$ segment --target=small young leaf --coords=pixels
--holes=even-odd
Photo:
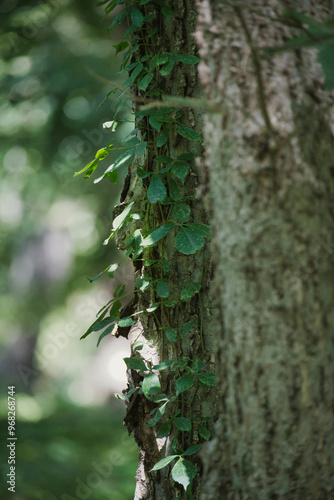
[[[186,255],[190,255],[195,253],[199,250],[204,246],[204,238],[192,229],[186,226],[181,226],[175,240],[175,246],[177,250]]]
[[[102,339],[111,333],[114,327],[114,325],[110,325],[112,326],[107,327],[99,337],[97,344],[97,348],[98,347]]]
[[[170,57],[169,62],[164,65],[160,70],[161,75],[164,76],[165,76],[171,73],[172,70],[176,61],[174,57]]]
[[[169,327],[168,326],[165,330],[165,334],[168,340],[172,342],[176,342],[178,339],[178,337],[176,329]]]
[[[153,304],[148,308],[145,310],[150,313],[155,311],[160,305],[160,302],[158,302]]]
[[[167,283],[163,280],[159,280],[157,283],[156,288],[157,294],[159,297],[166,298],[169,296],[169,287]]]
[[[165,307],[167,307],[171,308],[176,306],[178,302],[177,300],[165,300],[164,303]]]
[[[180,195],[180,188],[173,178],[171,178],[169,182],[169,188],[170,196],[171,200],[176,201],[179,199]]]
[[[179,135],[191,141],[201,141],[202,139],[200,135],[197,132],[183,124],[179,124],[175,126],[175,129]]]
[[[119,43],[112,46],[115,48],[116,52],[115,51],[115,55],[116,57],[118,53],[124,50],[129,46],[128,42],[127,42],[123,40]]]
[[[154,174],[152,177],[147,193],[148,199],[152,205],[159,201],[161,201],[166,197],[167,193],[166,187],[158,175]]]
[[[125,86],[134,84],[135,81],[143,69],[144,67],[143,63],[138,63],[127,80],[124,83]]]
[[[160,426],[156,437],[158,438],[162,438],[168,436],[170,433],[172,425],[172,420],[167,420],[165,423]]]
[[[192,369],[194,372],[198,372],[202,370],[203,369],[205,365],[203,361],[201,360],[196,360],[193,364]]]
[[[159,470],[165,467],[174,460],[180,456],[178,455],[173,455],[166,457],[161,460],[155,464],[151,471]]]
[[[199,435],[204,439],[207,441],[210,439],[211,434],[209,430],[204,426],[201,423],[199,426]]]
[[[189,323],[188,323],[180,328],[180,334],[183,335],[189,332],[194,325],[195,324],[191,322]]]
[[[151,395],[156,394],[161,391],[161,388],[159,378],[156,374],[152,373],[149,373],[149,374],[145,376],[143,381],[142,388],[144,395],[148,398],[146,399],[151,399]]]
[[[197,473],[197,469],[195,465],[187,460],[181,457],[174,466],[172,470],[172,478],[177,482],[183,485],[184,489],[186,490],[195,477]]]
[[[199,381],[205,385],[216,386],[216,380],[215,373],[199,373],[198,376]]]
[[[120,394],[116,393],[115,396],[118,399],[122,400],[126,400],[130,398],[138,389],[139,388],[134,388],[130,390],[125,394]]]
[[[190,218],[190,212],[191,210],[189,205],[182,203],[182,204],[174,206],[173,210],[172,211],[172,217],[182,222],[187,222]]]
[[[191,388],[194,384],[195,380],[193,375],[191,374],[186,374],[176,380],[176,391],[177,395],[178,395],[187,390]]]
[[[191,422],[190,420],[184,417],[176,417],[174,420],[175,425],[179,430],[184,431],[190,431],[192,427]]]
[[[190,300],[193,296],[195,294],[200,292],[201,286],[199,283],[189,283],[182,291],[180,296],[181,300],[186,301]]]
[[[188,448],[182,455],[184,456],[188,456],[192,455],[196,453],[201,449],[202,445],[200,444],[196,445],[193,445]]]
[[[183,153],[177,157],[177,160],[183,161],[187,161],[192,159],[196,157],[196,155],[194,153],[188,152],[187,153]]]
[[[133,357],[129,358],[124,358],[124,362],[126,363],[128,369],[131,369],[145,371],[147,370],[147,368],[143,360],[138,358],[134,358]]]

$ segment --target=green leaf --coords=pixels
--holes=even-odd
[[[107,327],[104,331],[99,337],[97,344],[97,348],[98,347],[102,339],[111,333],[114,327],[114,325],[110,325],[112,326]]]
[[[109,278],[113,278],[114,276],[114,272],[119,268],[120,264],[121,263],[115,263],[110,266],[109,267],[107,270],[107,274]]]
[[[173,54],[176,60],[185,64],[195,64],[199,63],[199,59],[197,56],[190,54]]]
[[[124,362],[126,363],[128,369],[132,369],[136,370],[145,371],[147,370],[147,368],[143,360],[142,359],[130,357],[131,358],[124,358]]]
[[[127,42],[123,40],[119,43],[112,46],[115,48],[116,52],[115,51],[115,55],[116,57],[118,53],[123,51],[124,50],[129,46],[128,42]]]
[[[215,373],[199,373],[198,376],[199,381],[205,385],[216,386],[216,378]]]
[[[153,116],[149,116],[149,124],[155,129],[159,132],[160,132],[162,124]]]
[[[144,247],[149,247],[155,245],[158,241],[164,237],[175,227],[175,223],[168,223],[161,226],[153,232],[143,240],[142,245]]]
[[[175,246],[177,250],[186,255],[194,254],[204,246],[204,240],[203,236],[199,235],[195,230],[186,226],[181,226],[177,234],[175,241]]]
[[[162,264],[164,275],[169,276],[170,274],[170,267],[171,269],[170,263],[167,259],[163,258],[162,259]]]
[[[179,221],[183,222],[187,222],[190,218],[190,214],[191,210],[189,205],[182,203],[182,204],[174,206],[173,210],[172,211],[172,218],[178,219]]]
[[[138,84],[138,88],[141,90],[145,91],[153,78],[153,73],[147,73],[140,81]]]
[[[155,464],[151,471],[159,470],[165,467],[174,460],[180,456],[178,455],[173,455],[166,457],[161,460]]]
[[[330,90],[334,89],[334,40],[333,40],[321,45],[321,48],[318,53],[318,60],[320,63],[325,76],[325,89]]]
[[[145,171],[142,167],[138,167],[137,170],[137,175],[142,179],[146,178],[152,175],[154,173],[147,171]]]
[[[179,199],[180,195],[180,188],[173,178],[171,178],[169,182],[169,188],[170,196],[171,200],[176,201]]]
[[[157,294],[159,297],[166,298],[169,296],[169,287],[167,283],[163,280],[159,280],[157,283],[156,288]]]
[[[138,63],[131,73],[131,74],[124,84],[125,86],[134,84],[135,81],[143,69],[144,67],[143,63]]]
[[[166,187],[158,175],[154,174],[152,177],[147,193],[148,199],[151,204],[155,204],[159,201],[161,201],[166,197],[167,193]]]
[[[140,10],[136,7],[135,6],[131,6],[130,16],[133,23],[136,27],[141,27],[143,23],[144,19],[144,17]]]
[[[174,466],[172,470],[172,478],[177,482],[181,484],[184,488],[186,490],[189,485],[193,480],[196,476],[197,470],[196,466],[187,460],[181,457]]]
[[[199,435],[204,439],[207,441],[210,439],[211,433],[206,427],[201,424],[199,426]]]
[[[155,311],[160,305],[160,302],[158,302],[151,305],[151,306],[146,309],[146,311],[150,313]]]
[[[183,124],[176,124],[175,129],[179,135],[191,141],[201,141],[202,139],[200,135],[197,132]]]
[[[164,132],[161,132],[157,140],[157,147],[161,147],[166,143],[168,138],[168,133],[167,135],[166,131],[162,131]]]
[[[124,209],[113,221],[113,231],[115,231],[121,228],[130,213],[131,210],[134,203],[135,202],[132,202],[128,204]]]
[[[196,232],[199,235],[206,238],[211,238],[210,226],[205,224],[197,223],[188,223],[187,226],[189,228]]]
[[[162,371],[160,370],[164,370],[171,366],[174,362],[174,361],[172,358],[171,360],[167,360],[157,365],[154,365],[152,368],[152,369]]]
[[[202,445],[200,444],[196,445],[193,445],[188,448],[182,455],[184,456],[188,456],[192,455],[196,453],[201,449]]]
[[[180,328],[180,334],[183,335],[189,332],[194,325],[195,324],[191,322],[189,323],[188,323]]]
[[[141,143],[135,148],[134,149],[134,154],[138,155],[136,156],[141,156],[147,148],[147,142],[145,141]]]
[[[168,340],[172,342],[176,342],[178,339],[178,337],[176,329],[169,327],[168,326],[165,330],[165,334]]]
[[[193,364],[192,369],[194,370],[192,371],[198,372],[202,370],[204,368],[205,364],[202,360],[196,360]]]
[[[117,24],[121,24],[126,14],[126,10],[124,8],[112,21],[110,25],[107,30],[109,32],[111,31],[113,27]]]
[[[173,12],[171,8],[167,6],[163,6],[162,8],[162,12],[165,17],[169,19],[170,18],[173,16]]]
[[[166,409],[166,405],[168,404],[168,400],[167,402],[160,406],[157,411],[155,416],[151,419],[150,419],[148,423],[148,427],[152,427],[157,424],[164,414]]]
[[[171,171],[173,175],[180,179],[183,184],[185,181],[185,179],[188,174],[189,170],[189,166],[187,163],[183,162],[176,161],[173,166]]]
[[[170,57],[169,61],[160,69],[160,72],[162,76],[165,76],[171,73],[172,70],[176,61],[174,57]]]
[[[172,420],[167,420],[165,423],[160,426],[156,437],[158,438],[162,438],[168,436],[170,433],[172,425]]]
[[[75,177],[86,171],[88,171],[86,175],[89,177],[93,174],[96,169],[98,165],[99,161],[95,159],[94,160],[90,162],[81,170],[77,172],[75,172],[74,177]]]
[[[194,153],[188,152],[187,153],[183,153],[177,157],[177,160],[183,161],[187,161],[192,159],[196,157],[196,155]]]
[[[176,300],[165,300],[164,303],[165,307],[175,307],[177,305],[178,301]]]
[[[176,391],[177,395],[178,395],[187,390],[191,388],[194,384],[195,380],[193,375],[191,374],[186,374],[176,380]]]
[[[190,283],[182,290],[180,298],[182,299],[180,300],[186,301],[190,300],[192,298],[194,294],[198,293],[200,291],[201,287],[200,283]]]
[[[169,164],[173,162],[173,158],[168,157],[164,155],[160,155],[155,158],[154,157],[154,161],[156,161],[160,163],[164,163]]]
[[[136,323],[135,322],[131,317],[126,317],[119,320],[118,325],[121,327],[129,327]]]
[[[190,420],[184,417],[175,417],[174,421],[175,425],[179,430],[184,431],[190,431],[192,427],[191,422]]]
[[[116,393],[115,396],[117,399],[124,400],[128,400],[138,389],[139,388],[134,388],[130,390],[125,394],[120,394]]]
[[[159,378],[156,374],[152,373],[149,373],[149,374],[145,376],[143,382],[142,387],[144,395],[149,399],[151,399],[150,395],[156,394],[161,391],[161,388]]]

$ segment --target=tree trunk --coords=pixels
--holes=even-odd
[[[324,81],[316,50],[305,49],[277,54],[264,58],[260,47],[282,46],[286,39],[301,34],[287,25],[281,15],[283,10],[290,9],[323,21],[334,16],[334,1],[300,1],[261,0],[244,3],[219,0],[198,0],[199,24],[196,36],[200,49],[200,76],[208,99],[213,102],[218,112],[207,115],[205,130],[213,220],[215,268],[215,292],[218,312],[215,325],[215,340],[218,384],[221,390],[221,410],[213,441],[209,443],[205,456],[205,499],[334,499],[334,434],[333,411],[334,349],[333,278],[334,274],[333,165],[333,93],[324,92]]]
[[[132,353],[135,358],[141,357],[149,367],[166,360],[180,360],[188,358],[188,366],[192,366],[197,359],[205,362],[205,371],[214,372],[212,336],[210,327],[212,307],[209,296],[210,274],[210,257],[207,246],[195,255],[184,255],[174,248],[175,232],[172,232],[151,250],[144,252],[143,260],[136,260],[135,265],[136,280],[143,278],[148,274],[155,279],[167,278],[170,291],[168,299],[178,301],[174,307],[167,307],[153,289],[139,294],[135,307],[135,311],[144,311],[154,303],[161,302],[160,308],[153,312],[140,314],[140,320],[130,329],[129,338],[132,344]],[[124,423],[130,432],[134,432],[135,439],[140,448],[140,461],[137,473],[135,499],[152,499],[159,500],[188,498],[182,486],[171,479],[171,465],[157,471],[150,472],[154,465],[163,458],[174,453],[182,453],[187,447],[204,441],[199,434],[199,421],[207,418],[213,420],[217,412],[215,391],[196,386],[179,397],[183,401],[169,404],[163,418],[153,427],[147,426],[158,404],[148,399],[142,394],[135,394],[129,400]],[[144,157],[136,158],[136,163],[129,167],[129,172],[121,198],[121,206],[117,208],[118,212],[131,202],[135,202],[135,211],[144,214],[149,213],[144,230],[163,225],[170,217],[171,206],[161,204],[147,205],[147,188],[149,179],[140,179],[137,174],[138,163],[147,171],[157,171],[157,163],[153,159],[158,155],[168,155],[175,158],[182,154],[192,152],[197,156],[202,153],[200,142],[190,142],[176,133],[173,126],[166,145],[156,148],[158,132],[150,122],[147,115],[136,124],[142,137],[145,133],[149,145]],[[153,14],[154,20],[144,25],[141,35],[137,35],[140,54],[135,53],[135,59],[149,55],[151,60],[157,53],[195,54],[196,44],[193,35],[198,15],[194,9],[194,0],[178,0],[173,6],[173,16],[170,20],[161,13],[161,7],[152,2],[140,8],[144,15]],[[172,72],[164,77],[158,72],[149,90],[161,89],[164,95],[180,98],[196,96],[199,90],[196,66],[176,63]],[[196,198],[186,202],[191,204],[192,222],[207,223],[207,217],[197,192],[200,184],[199,175],[192,160],[190,172],[184,184],[179,183],[181,201],[191,197]],[[155,437],[160,425],[169,419],[173,419],[177,410],[181,410],[179,416],[192,419],[192,430],[188,432],[179,432],[173,424],[170,436],[162,438]],[[169,397],[175,396],[175,379],[189,372],[180,367],[175,372],[169,369],[160,372],[161,391]],[[201,133],[202,116],[191,108],[183,108],[182,123]],[[188,301],[180,301],[180,292],[188,282],[201,283],[201,291]],[[169,341],[165,334],[167,328],[177,329],[190,323],[194,324],[191,330],[182,335],[177,342]],[[199,473],[193,482],[191,491],[194,499],[200,498],[200,480],[201,464],[199,458],[186,457],[197,466]],[[129,370],[129,389],[138,388],[143,380],[143,374],[137,370]],[[118,246],[124,249],[124,243],[133,232],[133,223],[125,225],[119,235]],[[146,261],[159,261],[163,259],[170,265],[170,271],[162,275],[160,269],[146,265]],[[141,106],[147,104],[144,93],[134,88],[134,110],[140,110]],[[159,24],[159,32],[152,37],[148,35],[151,29]],[[138,342],[145,346],[138,351]],[[209,430],[213,423],[206,423]]]

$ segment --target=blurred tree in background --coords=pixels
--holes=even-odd
[[[3,0],[0,6],[0,159],[0,292],[1,462],[2,487],[1,498],[7,498],[7,385],[15,385],[17,394],[17,499],[49,500],[80,497],[79,486],[96,500],[108,498],[125,499],[132,497],[137,456],[136,447],[121,426],[120,412],[124,410],[112,396],[113,390],[120,390],[122,386],[111,366],[125,373],[125,366],[115,363],[115,349],[127,349],[113,338],[96,351],[94,338],[81,344],[79,337],[94,318],[95,313],[111,296],[113,284],[102,279],[92,287],[86,277],[95,275],[115,260],[116,248],[102,246],[111,222],[112,210],[119,194],[117,186],[104,179],[98,189],[80,177],[74,179],[73,174],[92,159],[97,149],[107,144],[110,131],[101,125],[112,118],[119,103],[109,100],[100,105],[111,88],[109,80],[117,80],[117,68],[112,41],[106,32],[107,22],[91,0],[55,0],[36,2],[25,0]],[[129,110],[121,109],[120,116],[126,120]]]

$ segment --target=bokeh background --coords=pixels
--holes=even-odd
[[[129,355],[130,347],[125,339],[105,338],[97,349],[97,334],[78,340],[93,321],[98,310],[111,298],[116,285],[124,282],[130,290],[132,279],[131,267],[121,266],[112,281],[104,276],[90,284],[89,279],[120,258],[114,243],[103,245],[110,232],[113,206],[118,202],[121,184],[113,185],[106,179],[98,183],[72,175],[93,159],[96,151],[107,145],[111,137],[110,129],[103,128],[103,123],[112,120],[121,102],[115,95],[105,100],[106,94],[122,81],[117,73],[119,66],[113,45],[120,41],[122,25],[110,35],[106,32],[112,18],[90,0],[1,0],[0,7],[0,343],[0,471],[1,475],[0,498],[16,500],[48,500],[91,499],[127,500],[133,498],[138,449],[122,424],[126,406],[113,395],[126,387],[125,363],[122,358]],[[16,494],[8,493],[7,402],[7,386],[16,387]],[[119,129],[119,141],[133,128],[130,105],[118,110],[118,118],[124,120]]]

